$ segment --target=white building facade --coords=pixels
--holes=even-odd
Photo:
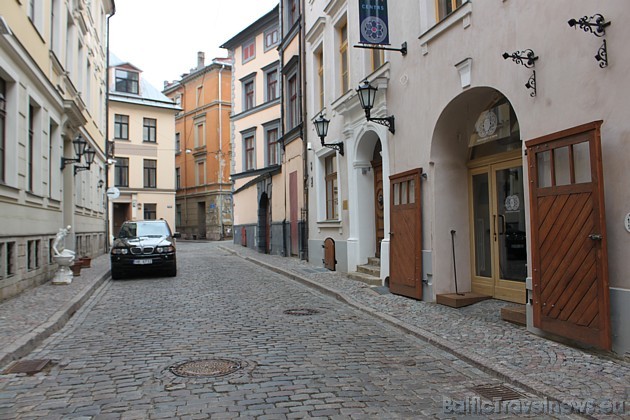
[[[72,234],[66,238],[66,247],[82,255],[96,256],[105,250],[105,204],[104,200],[106,109],[106,60],[108,17],[114,13],[114,0],[48,0],[32,2],[3,1],[0,5],[0,213],[2,220],[0,231],[0,299],[7,298],[51,278],[56,268],[52,258],[51,243],[60,228],[68,225],[72,226]],[[80,155],[76,154],[73,142],[81,146]]]

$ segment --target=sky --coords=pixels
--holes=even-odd
[[[227,51],[218,47],[271,10],[278,4],[277,0],[115,0],[116,12],[110,19],[110,51],[124,61],[129,62],[142,70],[143,77],[159,90],[163,89],[164,81],[180,80],[182,74],[187,73],[197,65],[197,51],[204,51],[206,64],[216,57],[227,57]]]

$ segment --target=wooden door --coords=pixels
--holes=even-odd
[[[382,164],[382,160],[380,161],[372,161],[372,165],[374,173],[375,219],[376,239],[376,257],[380,257],[380,248],[381,242],[384,238],[384,205]]]
[[[289,189],[290,211],[290,231],[291,255],[298,255],[298,190],[297,171],[289,173]]]
[[[391,190],[390,264],[390,279],[389,286],[392,293],[398,294],[417,299],[422,298],[421,211],[421,192],[420,183],[421,169],[417,169],[390,176]]]
[[[606,234],[601,151],[600,128],[602,121],[597,121],[526,142],[530,172],[532,225],[532,248],[534,327],[587,344],[610,350],[611,346]]]
[[[322,246],[324,249],[324,260],[323,258],[324,267],[332,271],[336,271],[336,265],[337,261],[336,260],[335,241],[331,238],[326,238]]]

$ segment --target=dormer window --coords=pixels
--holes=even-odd
[[[139,73],[120,69],[115,69],[115,90],[118,92],[123,92],[135,94],[139,94]]]

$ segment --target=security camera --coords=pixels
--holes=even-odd
[[[107,159],[107,164],[110,165],[117,163],[117,160],[110,158]]]

